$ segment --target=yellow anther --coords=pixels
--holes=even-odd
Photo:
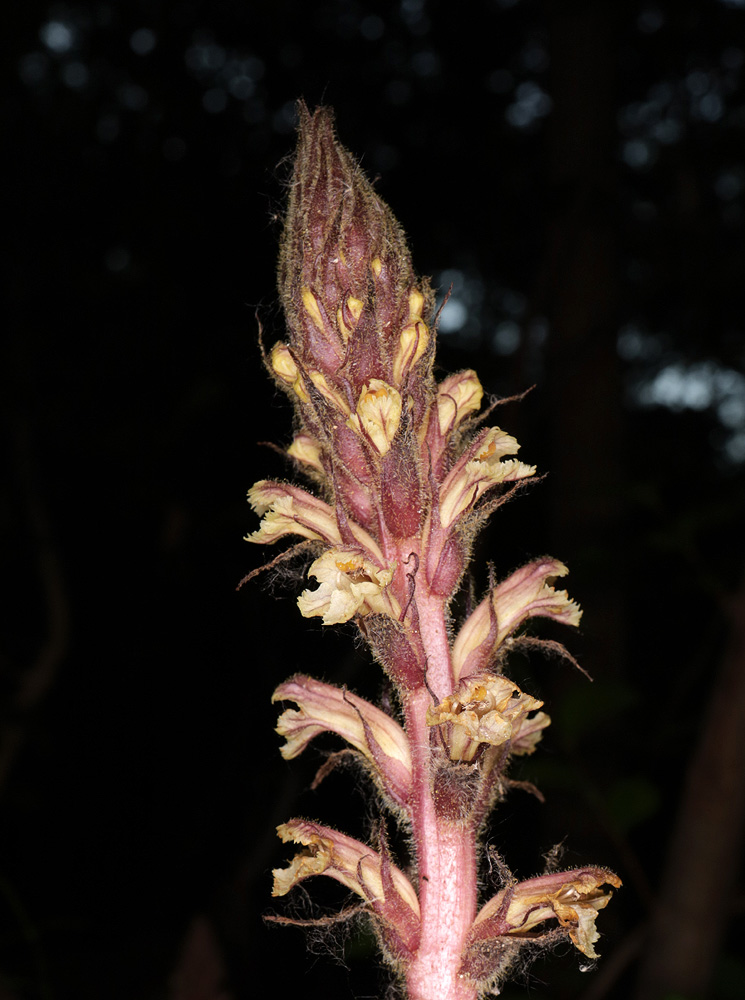
[[[337,560],[336,565],[337,569],[344,573],[348,573],[353,572],[359,568],[356,562],[351,560],[345,562],[341,562]]]
[[[377,257],[372,260],[371,264],[371,268],[375,277],[379,277],[382,270],[382,261]]]

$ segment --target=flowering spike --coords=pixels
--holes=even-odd
[[[452,637],[448,609],[467,567],[475,534],[485,521],[536,469],[517,460],[519,442],[502,428],[477,426],[484,392],[476,373],[468,369],[434,382],[433,296],[428,282],[416,277],[402,229],[353,158],[338,142],[329,109],[310,111],[301,102],[298,143],[281,246],[278,282],[288,335],[271,350],[266,364],[296,410],[295,434],[287,453],[315,484],[317,495],[290,484],[262,480],[249,491],[249,502],[263,520],[248,541],[272,543],[290,535],[307,539],[315,558],[307,573],[317,584],[304,589],[297,602],[301,614],[327,626],[353,621],[390,680],[389,695],[403,720],[344,689],[298,674],[277,688],[273,700],[292,702],[277,720],[283,756],[293,759],[322,731],[339,735],[361,758],[411,846],[415,886],[394,863],[382,828],[378,851],[325,826],[297,818],[277,828],[281,838],[302,848],[287,868],[274,871],[274,894],[283,895],[310,875],[327,874],[360,896],[372,919],[385,956],[406,982],[409,1000],[477,1000],[502,977],[523,943],[568,937],[583,954],[594,958],[595,918],[621,880],[605,869],[589,868],[517,882],[508,874],[504,889],[479,910],[478,835],[491,807],[511,783],[504,772],[513,756],[533,753],[549,720],[541,704],[505,676],[509,651],[520,642],[562,648],[531,636],[510,638],[529,618],[544,617],[577,626],[582,612],[553,582],[568,570],[550,557],[530,563],[491,589]]]

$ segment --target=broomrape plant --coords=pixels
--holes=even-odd
[[[508,785],[507,770],[512,756],[532,754],[550,720],[540,701],[522,691],[505,673],[507,656],[521,626],[535,616],[577,626],[582,611],[555,583],[568,569],[553,558],[538,559],[496,584],[456,629],[448,610],[467,568],[474,538],[489,516],[535,474],[535,468],[516,459],[517,440],[498,427],[480,427],[483,390],[474,371],[461,371],[437,383],[434,378],[433,293],[426,279],[415,277],[403,231],[350,154],[336,141],[331,110],[322,107],[311,114],[301,102],[299,136],[279,261],[279,290],[287,325],[287,343],[277,343],[265,359],[276,381],[294,402],[297,431],[287,453],[313,485],[313,492],[281,481],[258,481],[247,494],[262,523],[247,540],[263,544],[298,535],[317,552],[307,574],[313,583],[297,598],[300,613],[329,625],[354,622],[396,691],[399,711],[393,715],[348,691],[300,674],[279,685],[273,699],[290,704],[278,718],[284,758],[297,757],[320,732],[332,732],[347,742],[373,777],[385,808],[410,838],[411,856],[407,871],[395,866],[381,822],[375,848],[312,820],[291,819],[277,829],[282,841],[301,847],[287,868],[275,870],[273,895],[281,896],[312,875],[334,878],[362,899],[387,961],[403,981],[409,1000],[472,1000],[498,988],[521,951],[566,938],[585,956],[595,959],[596,917],[621,879],[600,866],[553,872],[518,883],[497,855],[502,888],[488,900],[479,900],[480,830]]]

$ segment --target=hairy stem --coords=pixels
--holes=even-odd
[[[413,813],[413,835],[418,871],[418,884],[421,913],[421,935],[419,949],[407,972],[409,1000],[473,1000],[478,994],[473,980],[459,977],[465,940],[477,911],[476,829],[467,821],[454,822],[438,813],[432,777],[433,751],[431,743],[432,729],[425,724],[426,709],[433,698],[426,686],[413,691],[406,703],[406,728],[412,745],[414,798]],[[426,657],[428,685],[439,698],[451,693],[453,685],[443,600],[427,595],[426,599],[417,601],[422,646]]]

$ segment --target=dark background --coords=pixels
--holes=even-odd
[[[586,608],[580,636],[539,627],[538,634],[564,640],[596,680],[591,684],[565,664],[517,658],[513,676],[545,700],[554,721],[538,754],[514,772],[541,785],[547,805],[513,791],[487,833],[520,877],[537,873],[551,844],[565,840],[565,864],[606,863],[626,884],[600,918],[602,962],[585,976],[569,947],[532,965],[503,996],[728,1000],[745,995],[741,854],[745,659],[742,596],[745,435],[743,206],[745,198],[745,2],[478,1],[474,2],[237,2],[43,3],[31,0],[4,13],[3,198],[6,253],[0,381],[4,478],[0,498],[5,593],[0,638],[0,998],[242,1000],[260,991],[285,996],[373,997],[382,990],[369,939],[353,932],[341,966],[295,929],[266,928],[272,869],[288,856],[272,831],[292,814],[309,815],[363,836],[368,808],[359,776],[335,772],[315,794],[306,788],[322,756],[282,763],[269,699],[276,684],[301,669],[376,697],[379,676],[352,640],[300,619],[293,603],[299,581],[236,583],[264,557],[240,538],[257,525],[244,493],[256,479],[289,474],[281,458],[260,442],[289,443],[292,416],[259,364],[258,323],[270,344],[284,334],[273,281],[296,98],[334,105],[342,141],[358,155],[410,235],[416,268],[453,297],[442,317],[439,362],[444,372],[474,366],[489,392],[506,395],[537,387],[498,416],[548,478],[497,516],[478,547],[477,583],[485,586],[487,559],[500,575],[547,551],[570,564],[569,592]],[[680,926],[649,924],[657,901],[671,901]],[[316,913],[309,899],[333,902],[314,884],[291,912]],[[679,975],[656,980],[651,964],[667,953]],[[330,943],[342,955],[342,931]]]

